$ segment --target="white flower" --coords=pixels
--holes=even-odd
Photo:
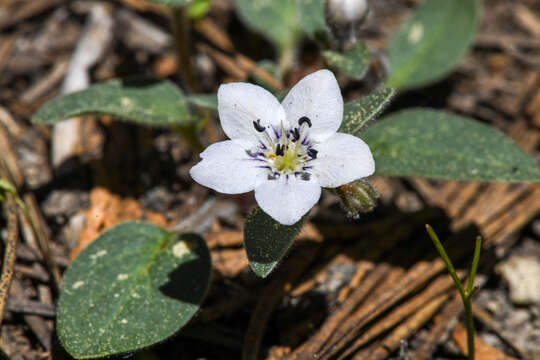
[[[199,155],[203,159],[190,170],[191,177],[200,184],[225,194],[238,194],[254,190],[257,203],[269,215],[280,223],[286,225],[294,224],[318,202],[322,187],[333,188],[370,175],[375,171],[374,161],[368,146],[360,139],[349,134],[337,133],[343,114],[343,101],[338,84],[331,71],[320,70],[305,77],[293,87],[281,104],[270,92],[258,86],[246,83],[233,83],[219,86],[218,95],[218,108],[221,124],[229,140],[212,144]]]

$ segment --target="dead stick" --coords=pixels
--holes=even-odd
[[[8,233],[1,278],[0,279],[0,324],[2,323],[3,315],[13,275],[16,256],[16,250],[18,239],[18,226],[16,204],[13,195],[8,193],[6,196],[6,200],[4,206],[4,213],[7,218],[8,228]],[[2,173],[6,172],[2,167]],[[1,177],[5,177],[3,173]]]
[[[390,267],[386,264],[380,264],[371,272],[359,286],[333,315],[329,317],[318,332],[310,339],[295,351],[287,360],[293,360],[307,358],[317,353],[324,345],[334,332],[350,314],[365,298],[381,280],[385,276],[389,273]]]
[[[454,327],[457,316],[464,310],[458,293],[456,293],[451,302],[444,307],[440,315],[435,318],[435,323],[426,341],[417,349],[411,355],[411,359],[428,359],[441,339],[447,336],[450,330]]]
[[[320,244],[306,244],[308,247],[295,256],[290,258],[287,263],[280,271],[281,276],[275,276],[274,280],[263,290],[264,294],[260,299],[251,317],[244,341],[243,353],[242,360],[258,360],[260,347],[266,326],[273,310],[277,304],[281,301],[282,297],[292,289],[292,285],[304,272],[309,266],[320,248]]]

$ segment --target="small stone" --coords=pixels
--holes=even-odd
[[[511,301],[516,304],[523,304],[540,303],[540,259],[535,256],[522,256],[514,255],[509,260],[497,266],[497,270],[509,286]]]

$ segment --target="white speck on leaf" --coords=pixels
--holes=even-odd
[[[91,259],[94,260],[95,260],[101,257],[106,255],[107,254],[107,250],[101,250],[96,253],[90,256]]]
[[[424,28],[422,24],[420,23],[413,23],[411,27],[408,36],[408,42],[411,44],[416,44],[423,38],[424,32]]]
[[[73,289],[77,289],[84,285],[84,282],[82,281],[78,281],[74,283],[72,287]]]
[[[129,323],[128,322],[128,320],[124,318],[124,319],[121,320],[120,323],[125,324]]]
[[[125,106],[131,106],[132,104],[131,100],[127,98],[122,98],[121,101],[122,105]]]
[[[179,242],[173,246],[172,251],[174,256],[178,258],[181,258],[187,254],[191,251],[189,247],[185,241],[181,241]]]
[[[126,280],[129,276],[126,274],[119,274],[117,277],[117,279],[121,281]]]

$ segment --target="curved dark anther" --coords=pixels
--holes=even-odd
[[[307,154],[313,159],[316,159],[317,157],[318,151],[312,148],[311,148],[307,150]]]
[[[259,132],[263,132],[265,131],[265,127],[260,124],[260,119],[255,120],[257,121],[253,121],[254,128]]]
[[[300,137],[300,133],[298,129],[299,128],[294,128],[292,132],[293,137],[293,141],[298,141]]]
[[[311,121],[308,117],[304,116],[302,117],[298,120],[298,123],[301,127],[303,123],[307,123],[310,128],[312,126],[312,122]]]
[[[285,145],[278,144],[276,147],[276,152],[274,153],[278,156],[282,156],[284,155]]]

